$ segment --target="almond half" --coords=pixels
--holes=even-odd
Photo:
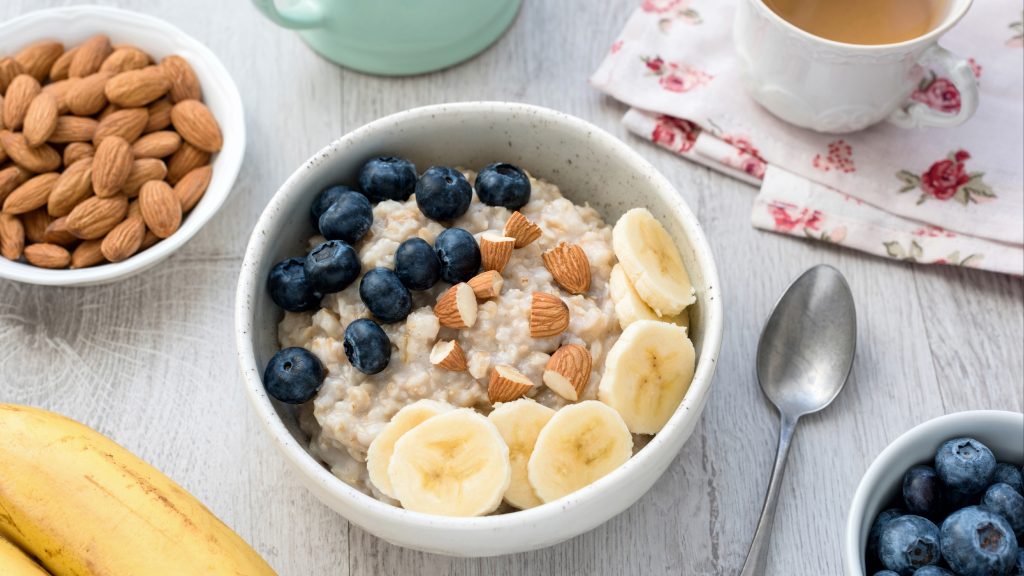
[[[492,404],[513,401],[526,395],[535,385],[528,377],[509,365],[500,364],[493,367],[490,376],[488,388],[488,398]]]
[[[531,338],[543,338],[558,335],[568,328],[570,317],[568,306],[557,296],[542,292],[533,292],[529,314],[529,323]]]
[[[518,211],[514,211],[507,221],[504,227],[504,236],[515,238],[515,243],[514,247],[518,249],[526,246],[538,239],[542,233],[541,229]]]
[[[545,268],[551,273],[556,283],[572,294],[582,294],[589,290],[591,279],[591,272],[589,262],[585,253],[579,245],[562,242],[554,248],[543,253],[542,257]]]
[[[503,278],[497,271],[489,270],[476,275],[467,282],[474,292],[477,300],[487,300],[499,296],[503,285]]]
[[[441,368],[451,371],[465,371],[467,368],[467,363],[465,355],[457,340],[439,341],[433,346],[429,358],[432,364]]]
[[[70,264],[71,256],[67,249],[54,244],[42,243],[35,243],[25,247],[23,252],[25,258],[29,263],[42,268],[56,269],[65,268]]]
[[[481,259],[482,267],[486,270],[492,270],[501,273],[509,261],[516,243],[516,239],[512,237],[488,233],[481,234],[480,243]]]
[[[592,356],[586,348],[577,344],[568,344],[561,347],[551,356],[545,367],[543,378],[545,385],[561,397],[571,402],[578,401],[591,376],[592,364]]]
[[[434,312],[439,320],[440,324],[446,327],[458,329],[470,327],[474,325],[477,315],[477,301],[474,290],[466,283],[459,283],[450,288],[440,296],[435,305]]]

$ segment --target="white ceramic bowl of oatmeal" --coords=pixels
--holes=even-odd
[[[708,397],[722,338],[723,316],[716,269],[699,223],[669,182],[627,145],[586,122],[552,110],[522,104],[485,102],[440,105],[414,109],[380,119],[352,132],[317,153],[285,182],[264,211],[251,237],[240,276],[236,302],[236,333],[240,362],[249,395],[258,418],[309,489],[327,505],[366,530],[393,543],[430,552],[461,556],[487,556],[526,551],[552,545],[587,531],[615,516],[641,497],[663,473],[693,431]],[[593,207],[594,248],[600,250],[601,219],[610,227],[626,210],[640,205],[650,210],[676,242],[695,289],[697,302],[689,308],[690,334],[697,353],[695,376],[680,406],[661,431],[623,465],[592,484],[558,500],[523,511],[473,518],[447,517],[414,512],[383,502],[338,478],[346,476],[343,464],[318,450],[299,424],[299,409],[269,399],[261,379],[264,365],[279,348],[279,326],[283,313],[273,304],[265,287],[269,268],[284,258],[305,253],[313,230],[307,214],[314,197],[328,185],[354,181],[357,170],[368,158],[383,154],[402,156],[413,161],[420,170],[435,164],[477,169],[496,160],[516,164],[535,177],[555,185],[573,204]],[[606,282],[610,266],[594,265],[594,282]],[[612,341],[618,330],[593,328],[600,337]],[[591,210],[571,210],[587,222]],[[379,431],[379,422],[369,421],[366,429]],[[479,226],[491,226],[484,214]],[[320,460],[330,460],[334,474]],[[331,386],[331,366],[325,387]],[[540,194],[559,194],[547,189]]]

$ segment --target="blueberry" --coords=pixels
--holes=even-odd
[[[441,274],[441,264],[436,253],[429,243],[419,238],[413,238],[403,242],[398,248],[395,255],[395,271],[400,280],[408,289],[420,291],[430,289],[439,281]]]
[[[1004,463],[998,463],[993,474],[992,483],[1005,483],[1009,485],[1022,495],[1024,495],[1024,476],[1019,469],[1010,464]]]
[[[356,252],[350,245],[340,240],[328,240],[314,248],[306,258],[304,267],[306,276],[313,289],[323,294],[342,291],[352,283],[359,275],[361,268],[360,261]]]
[[[954,512],[942,524],[941,532],[942,554],[952,570],[962,576],[979,576],[1002,575],[1010,571],[1018,553],[1018,546],[1009,523],[999,515],[978,506],[970,506]]]
[[[477,176],[475,183],[478,196],[483,203],[492,206],[502,206],[512,210],[517,210],[529,202],[531,191],[530,179],[519,167],[506,163],[493,163],[481,169]]]
[[[406,201],[413,192],[416,185],[417,175],[415,165],[406,159],[395,157],[384,156],[371,159],[361,168],[358,177],[359,184],[367,197],[374,202],[386,200]]]
[[[981,501],[981,505],[1004,518],[1010,525],[1013,531],[1019,539],[1024,538],[1024,496],[1022,496],[1008,484],[1002,483],[996,483],[988,488]]]
[[[874,576],[900,576],[897,573],[889,570],[884,570],[875,573]]]
[[[387,323],[397,322],[405,319],[411,311],[412,303],[411,294],[392,270],[385,268],[378,267],[367,272],[360,281],[359,292],[361,299],[373,315],[381,321]]]
[[[355,190],[347,186],[341,185],[336,185],[325,189],[320,193],[311,205],[310,210],[311,220],[313,227],[318,229],[320,216],[334,203],[342,193]]]
[[[455,284],[466,281],[475,276],[481,265],[481,256],[479,247],[473,236],[465,230],[460,228],[448,228],[435,238],[434,248],[441,263],[441,275],[443,280],[451,284]]]
[[[869,531],[867,546],[867,552],[870,559],[876,559],[878,554],[878,546],[881,533],[885,526],[892,520],[906,514],[901,510],[893,508],[894,509],[888,509],[880,513],[876,518]]]
[[[946,569],[939,566],[929,565],[918,569],[914,572],[914,576],[955,576],[953,573]]]
[[[419,179],[415,187],[415,193],[417,204],[421,212],[429,218],[438,221],[452,220],[465,214],[469,207],[472,199],[472,187],[461,172],[447,167],[435,166],[427,169]]]
[[[917,465],[912,467],[905,473],[902,488],[902,493],[905,505],[910,513],[925,516],[933,516],[939,509],[941,502],[941,494],[942,488],[935,471],[931,466]]]
[[[985,489],[990,483],[996,464],[993,453],[983,443],[971,438],[956,438],[943,443],[935,456],[935,468],[939,478],[949,490],[950,500],[963,501]]]
[[[271,298],[278,306],[286,310],[294,312],[312,310],[319,306],[321,295],[314,290],[307,279],[304,268],[305,258],[289,258],[277,263],[271,270],[268,279],[268,287]]]
[[[354,368],[366,374],[376,374],[385,369],[389,363],[391,354],[391,343],[382,328],[372,320],[363,318],[356,320],[349,324],[345,331],[343,344],[346,356]]]
[[[324,211],[319,220],[319,230],[324,237],[330,240],[342,240],[353,245],[361,239],[369,230],[373,221],[372,207],[368,199],[362,194],[351,190],[339,194],[333,203]]]
[[[906,515],[892,520],[882,529],[879,544],[879,556],[884,567],[905,576],[909,575],[916,569],[926,565],[937,564],[941,558],[938,527],[930,521],[922,517],[914,515]]]
[[[1024,546],[1020,546],[1018,552],[1015,564],[1009,573],[1009,576],[1024,576]]]
[[[323,367],[318,358],[306,349],[298,347],[291,347],[280,350],[272,357],[265,370],[263,380],[268,394],[277,400],[291,404],[300,404],[308,401],[314,397],[322,384],[325,375]]]

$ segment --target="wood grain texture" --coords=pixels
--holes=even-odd
[[[849,386],[829,410],[805,419],[794,443],[777,519],[769,574],[841,574],[840,545],[850,498],[863,471],[886,444],[916,423],[945,413],[976,408],[1024,409],[1024,287],[1020,280],[977,271],[918,267],[876,259],[843,249],[755,231],[749,224],[752,188],[686,162],[626,134],[619,122],[625,108],[590,89],[586,82],[637,1],[609,0],[596,9],[584,1],[527,0],[513,28],[493,47],[474,60],[444,72],[408,78],[378,78],[341,69],[311,52],[293,33],[273,26],[244,0],[101,1],[167,19],[209,46],[233,74],[244,100],[249,131],[248,152],[233,194],[219,214],[183,249],[151,272],[117,284],[84,289],[51,289],[0,281],[0,401],[39,405],[72,416],[115,438],[183,484],[253,545],[283,576],[456,575],[728,575],[738,572],[757,519],[775,450],[776,416],[757,388],[753,362],[760,326],[788,282],[814,263],[832,263],[848,277],[858,306],[858,354]],[[308,156],[343,133],[380,116],[418,105],[477,99],[515,100],[549,106],[584,118],[631,143],[675,184],[703,223],[718,262],[727,309],[726,333],[714,390],[701,423],[668,472],[638,504],[592,532],[546,550],[492,559],[453,559],[400,549],[351,526],[305,491],[251,416],[235,361],[232,315],[235,280],[250,230],[275,188]],[[9,0],[0,4],[0,18],[6,19],[37,8],[69,4],[55,0]]]

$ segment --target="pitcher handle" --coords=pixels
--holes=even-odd
[[[293,29],[308,29],[323,26],[325,15],[322,7],[311,0],[304,0],[299,4],[286,9],[278,8],[273,0],[252,0],[257,8],[270,20],[283,27]]]
[[[958,92],[960,100],[960,109],[954,113],[947,113],[936,110],[921,102],[912,102],[894,111],[887,120],[892,123],[903,128],[928,127],[951,127],[960,125],[969,119],[975,112],[978,106],[978,89],[975,74],[970,62],[937,45],[933,45],[925,54],[925,59],[933,60],[948,73],[948,77]]]

